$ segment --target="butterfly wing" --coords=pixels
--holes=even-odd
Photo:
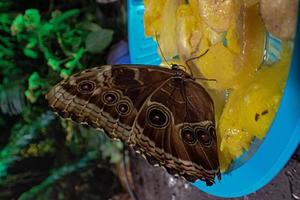
[[[89,69],[73,75],[67,79],[62,81],[52,88],[46,96],[48,103],[59,115],[65,118],[70,118],[75,121],[81,123],[86,123],[95,128],[103,129],[111,138],[115,138],[127,141],[132,129],[133,123],[140,107],[145,100],[162,81],[166,80],[172,75],[171,70],[155,67],[146,67],[129,65],[117,66],[108,65]]]
[[[162,84],[153,92],[146,100],[137,114],[137,119],[134,125],[133,133],[130,137],[131,143],[133,143],[136,149],[142,152],[150,163],[160,165],[166,168],[169,173],[181,176],[192,182],[198,179],[204,180],[209,186],[213,183],[216,175],[220,178],[220,176],[214,118],[214,111],[213,102],[208,94],[203,87],[191,79],[187,81],[181,82],[182,80],[177,81],[175,77]]]
[[[205,90],[191,78],[184,82],[175,75],[179,71],[162,68],[137,66],[130,65],[116,66],[107,65],[86,70],[58,83],[46,96],[49,105],[64,118],[69,118],[80,123],[85,123],[96,128],[104,129],[108,136],[126,141],[130,145],[145,156],[150,163],[163,166],[172,174],[177,174],[191,181],[198,179],[204,180],[209,184],[213,182],[215,176],[220,174],[217,152],[214,122],[214,113],[213,102]]]

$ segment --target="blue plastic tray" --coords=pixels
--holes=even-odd
[[[248,161],[236,169],[222,176],[222,180],[209,188],[203,182],[199,181],[193,184],[201,190],[213,195],[221,197],[240,197],[256,191],[265,185],[275,177],[284,166],[290,158],[300,142],[300,57],[300,14],[299,16],[297,34],[295,41],[292,61],[288,79],[281,103],[279,109],[270,129],[262,143]],[[128,0],[128,19],[129,47],[131,62],[135,64],[150,64],[159,65],[161,61],[156,51],[157,45],[152,38],[145,38],[144,34],[143,17],[144,6],[142,0]]]
[[[142,0],[128,0],[128,26],[129,44],[130,58],[132,63],[137,64],[141,64],[158,65],[162,62],[157,52],[157,45],[152,38],[144,36],[144,27],[143,22],[144,6]]]

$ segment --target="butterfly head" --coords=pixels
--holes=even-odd
[[[192,79],[194,80],[193,76],[192,76],[185,71],[186,67],[185,69],[185,66],[172,63],[171,65],[171,69],[176,72],[175,73],[176,78],[187,79]]]

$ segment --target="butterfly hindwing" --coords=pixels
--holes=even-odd
[[[170,173],[180,175],[190,180],[201,179],[210,183],[214,181],[214,177],[219,174],[219,165],[217,157],[217,149],[214,120],[214,110],[212,102],[207,92],[197,83],[192,80],[188,81],[183,84],[177,83],[175,78],[171,78],[159,86],[146,100],[137,117],[133,133],[130,138],[136,147],[145,154],[151,161],[156,160],[158,164],[165,167]]]

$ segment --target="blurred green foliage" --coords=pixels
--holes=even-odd
[[[103,134],[98,131],[63,120],[53,114],[45,103],[44,94],[61,79],[66,77],[75,72],[90,66],[105,64],[106,55],[111,45],[124,37],[124,32],[120,34],[120,28],[125,28],[124,5],[119,2],[111,5],[101,5],[91,0],[51,0],[47,1],[31,0],[26,1],[18,0],[0,0],[0,126],[1,130],[0,135],[0,199],[106,199],[114,193],[122,190],[114,170],[114,165],[121,161],[123,145],[118,142],[112,142]],[[106,12],[107,8],[111,9],[115,12]]]

